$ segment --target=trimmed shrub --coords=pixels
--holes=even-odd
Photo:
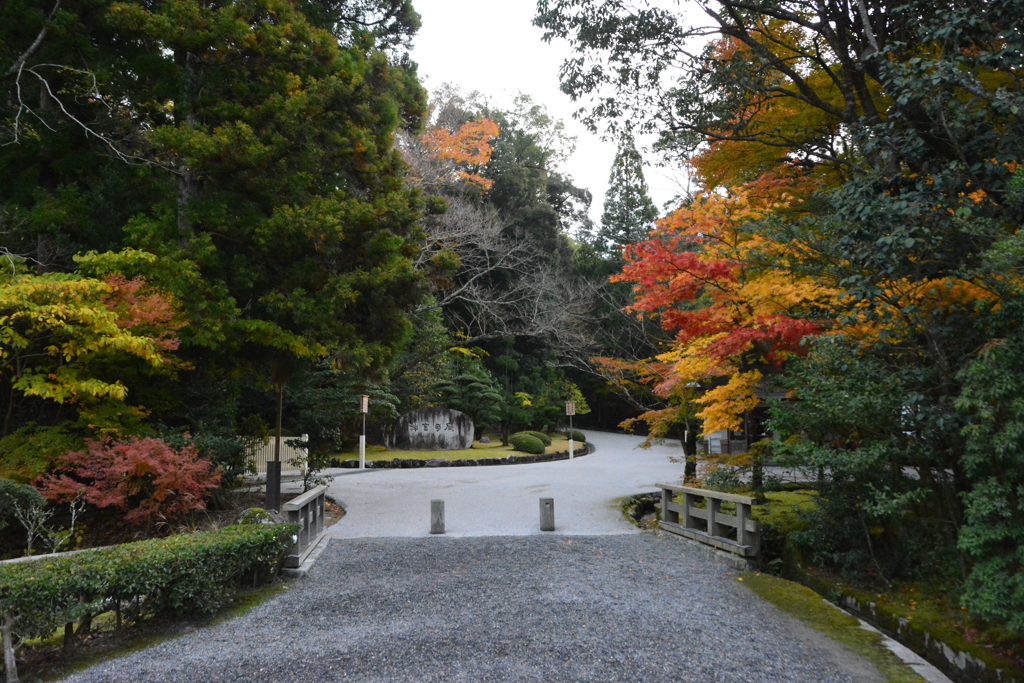
[[[577,442],[586,442],[586,436],[581,432],[577,430],[571,430],[571,435],[573,440]],[[566,432],[566,435],[569,436],[570,432]]]
[[[527,434],[533,436],[538,439],[546,446],[550,446],[552,443],[551,437],[543,432],[530,430],[524,431],[518,433]]]
[[[21,639],[47,636],[60,626],[81,619],[85,622],[100,614],[113,611],[126,612],[130,620],[138,621],[147,615],[166,614],[210,614],[225,603],[233,591],[243,582],[254,585],[274,577],[299,528],[295,525],[239,525],[217,531],[183,535],[119,545],[112,547],[0,565],[0,606],[15,617],[15,631]]]
[[[515,450],[525,452],[531,454],[541,454],[545,452],[545,445],[541,440],[529,434],[523,432],[514,434],[509,438],[509,442]]]

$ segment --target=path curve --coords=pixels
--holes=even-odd
[[[678,439],[640,450],[642,438],[628,435],[586,431],[588,441],[596,446],[596,453],[569,460],[514,465],[446,468],[388,469],[356,471],[341,469],[327,471],[335,477],[328,494],[346,508],[346,516],[328,531],[332,538],[385,537],[420,537],[429,535],[431,499],[444,499],[447,536],[494,536],[539,534],[539,498],[554,498],[556,534],[587,535],[635,533],[639,530],[627,523],[615,506],[615,499],[642,492],[655,491],[657,482],[677,483],[683,475],[682,452]]]

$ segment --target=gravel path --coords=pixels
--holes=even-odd
[[[77,683],[354,681],[481,682],[497,681],[796,682],[881,681],[874,669],[822,636],[782,614],[745,590],[735,574],[674,537],[653,532],[624,535],[445,538],[334,539],[307,579],[296,581],[288,592],[241,616],[76,674],[65,680]]]
[[[539,498],[554,498],[556,534],[585,535],[636,533],[637,529],[627,523],[615,505],[616,498],[657,489],[657,482],[678,483],[683,474],[682,453],[678,439],[641,450],[642,437],[587,431],[587,439],[597,447],[596,453],[569,460],[506,466],[364,470],[329,470],[335,477],[328,494],[346,508],[346,516],[328,531],[332,538],[395,537],[424,537],[429,535],[431,499],[444,499],[447,536],[490,536],[539,534]]]

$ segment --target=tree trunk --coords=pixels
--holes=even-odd
[[[66,662],[72,660],[74,653],[75,639],[74,626],[74,622],[67,622],[64,627],[63,646],[62,654],[63,658]]]
[[[13,638],[13,626],[16,619],[10,612],[4,612],[2,620],[2,639],[4,654],[6,673],[6,683],[19,683],[20,680],[18,675]]]
[[[180,108],[176,108],[175,117],[177,125],[193,130],[197,126],[196,102],[201,80],[201,61],[198,55],[185,50],[179,50],[174,59],[182,71]],[[194,230],[190,213],[198,191],[195,171],[182,160],[177,164],[176,199],[176,223],[179,247],[186,250],[189,246]]]
[[[763,466],[763,459],[760,449],[753,449],[753,421],[751,418],[751,413],[748,409],[744,414],[744,425],[745,439],[747,451],[751,459],[751,482],[755,495],[759,494],[763,488],[764,473]]]
[[[685,425],[685,429],[683,437],[683,445],[685,461],[684,476],[684,480],[695,480],[697,476],[698,463],[697,454],[697,432],[687,419]]]

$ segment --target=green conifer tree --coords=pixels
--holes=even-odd
[[[611,170],[597,242],[598,249],[613,256],[619,253],[618,246],[637,242],[646,237],[658,215],[658,211],[648,195],[648,188],[643,172],[643,160],[636,148],[632,135],[627,133],[622,136]]]

